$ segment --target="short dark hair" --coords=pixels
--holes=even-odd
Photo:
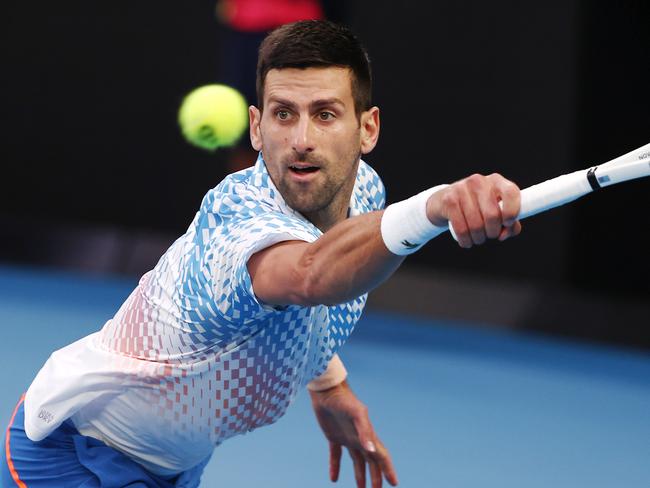
[[[364,111],[371,107],[371,98],[372,78],[369,58],[367,52],[353,32],[345,26],[326,20],[304,20],[280,26],[271,32],[262,42],[260,46],[257,66],[256,87],[259,108],[263,110],[264,84],[267,73],[273,69],[321,67],[335,66],[349,68],[351,72],[352,92],[357,117]]]

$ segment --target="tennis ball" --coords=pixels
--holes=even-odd
[[[238,141],[248,126],[248,109],[246,101],[242,94],[232,87],[221,84],[211,84],[196,88],[186,95],[181,104],[178,115],[178,121],[185,139],[190,143],[201,148],[212,151],[218,148],[232,146]]]

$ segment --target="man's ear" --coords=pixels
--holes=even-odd
[[[378,140],[380,129],[380,112],[378,107],[374,106],[361,114],[360,125],[361,151],[363,155],[372,151],[376,145]]]
[[[260,123],[262,114],[258,108],[252,105],[249,108],[249,123],[250,121],[249,130],[250,138],[252,147],[257,151],[261,151],[262,147],[262,140],[260,130]]]

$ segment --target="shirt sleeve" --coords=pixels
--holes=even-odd
[[[282,241],[297,240],[312,242],[319,237],[319,231],[297,217],[274,211],[250,214],[243,217],[236,217],[224,224],[221,230],[215,237],[217,241],[211,265],[213,283],[214,299],[221,318],[231,324],[245,324],[266,314],[286,311],[288,307],[278,309],[264,304],[258,300],[254,293],[247,265],[249,258],[255,253]]]

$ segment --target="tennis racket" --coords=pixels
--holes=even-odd
[[[521,190],[521,206],[518,220],[523,219],[553,208],[564,205],[598,189],[645,176],[650,176],[650,144],[645,145],[600,165],[559,176]],[[450,231],[457,241],[455,233],[450,224]]]

